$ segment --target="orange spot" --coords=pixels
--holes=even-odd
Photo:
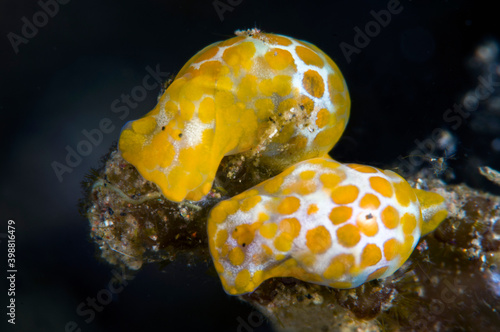
[[[240,265],[244,262],[245,256],[245,255],[240,247],[235,247],[229,252],[228,257],[232,265],[236,266]]]
[[[194,72],[194,68],[191,66],[195,63],[199,63],[199,62],[211,59],[217,53],[219,48],[217,45],[213,46],[214,45],[209,45],[199,52],[188,61],[181,69],[176,76],[174,81],[181,77],[187,73],[190,72]]]
[[[337,230],[336,235],[337,233],[338,242],[345,247],[352,247],[356,245],[360,240],[360,234],[359,229],[355,226],[351,224],[347,224],[347,225],[341,227]]]
[[[299,175],[302,180],[310,180],[315,177],[316,172],[312,170],[308,170],[300,173],[300,175]]]
[[[215,206],[210,213],[209,220],[212,222],[216,223],[220,223],[224,221],[227,216],[227,214],[223,209],[218,206]]]
[[[245,269],[239,272],[235,279],[235,287],[239,290],[244,292],[245,291],[254,290],[248,288],[249,284],[251,280],[251,276],[249,270]]]
[[[376,217],[374,214],[368,211],[364,211],[359,214],[358,215],[356,219],[356,224],[359,228],[361,232],[367,236],[373,236],[377,234],[378,230],[378,225]]]
[[[297,46],[295,49],[296,53],[302,61],[308,65],[313,65],[317,67],[322,68],[324,65],[323,60],[314,52],[310,49],[302,46]]]
[[[401,219],[401,221],[403,228],[403,232],[407,235],[408,235],[412,234],[417,224],[416,218],[413,214],[407,213],[405,213]]]
[[[272,256],[273,252],[271,248],[265,244],[262,244],[261,247],[264,253],[264,255],[269,256],[269,257]]]
[[[305,136],[301,135],[298,135],[293,137],[288,141],[289,147],[290,145],[289,151],[300,151],[306,147],[308,140]]]
[[[277,209],[280,214],[290,214],[295,212],[299,209],[300,205],[300,200],[297,198],[293,196],[287,196],[279,204]]]
[[[223,222],[227,217],[227,216],[232,214],[236,212],[237,211],[239,207],[239,203],[237,201],[233,200],[226,200],[221,202],[212,209],[211,215],[210,217],[214,222],[219,223]]]
[[[388,268],[388,266],[386,266],[378,269],[373,272],[367,277],[367,281],[368,281],[380,278],[386,271]]]
[[[278,228],[281,232],[290,234],[293,238],[296,238],[299,234],[301,229],[301,225],[298,219],[294,218],[286,218],[282,220],[281,220]]]
[[[215,106],[213,98],[207,97],[201,101],[201,102],[198,109],[198,116],[200,120],[201,121],[206,124],[211,122],[216,119],[215,118]]]
[[[263,279],[263,272],[262,270],[258,270],[254,272],[253,276],[252,281],[254,285],[254,287],[256,287],[262,283]]]
[[[257,78],[256,76],[247,74],[241,80],[238,86],[237,91],[237,96],[239,100],[243,102],[247,102],[251,100],[258,94],[257,87]]]
[[[314,181],[308,180],[310,181],[301,181],[293,183],[288,186],[284,189],[283,188],[283,193],[286,194],[293,192],[297,193],[302,196],[304,196],[312,193],[316,191],[316,185]]]
[[[220,90],[218,91],[223,91],[227,92],[231,91],[233,86],[233,82],[231,78],[227,76],[221,76],[223,77],[218,77],[218,79],[214,82],[215,84],[215,89]],[[210,92],[206,91],[208,92],[207,95],[212,95],[213,92],[211,90]]]
[[[380,201],[377,196],[376,196],[372,194],[365,194],[362,199],[361,199],[359,204],[360,208],[365,209],[370,209],[377,210],[380,205]]]
[[[382,256],[382,254],[380,248],[375,244],[367,244],[363,250],[362,254],[361,255],[361,262],[360,264],[361,268],[365,268],[369,266],[372,266],[376,264],[381,260]]]
[[[246,212],[250,211],[253,207],[254,207],[262,200],[261,196],[257,195],[256,196],[250,197],[243,200],[240,207],[241,211]]]
[[[301,95],[300,99],[300,103],[301,109],[304,109],[307,113],[309,115],[313,112],[314,108],[314,101],[309,98],[309,97],[302,95]]]
[[[272,78],[261,80],[258,86],[261,93],[265,96],[272,96],[273,94],[277,94],[283,97],[289,94],[292,89],[292,85],[291,76],[285,75],[277,75]],[[290,110],[289,103],[293,102],[296,103],[296,101],[290,99],[289,102],[285,104],[281,103],[280,108],[281,112],[285,112],[285,109]]]
[[[339,74],[329,74],[328,77],[328,83],[329,87],[330,97],[332,97],[334,93],[343,92],[345,87],[344,81],[341,75],[340,75],[340,71],[338,71]]]
[[[273,78],[273,82],[274,88],[275,93],[282,97],[289,95],[292,90],[292,77],[288,75],[277,75]]]
[[[345,186],[341,186],[334,189],[331,194],[331,199],[337,204],[348,204],[354,202],[358,196],[359,192],[359,190],[357,186],[353,185],[347,185]]]
[[[264,212],[260,212],[258,216],[258,218],[257,222],[259,222],[261,224],[266,221],[269,220],[269,216],[268,214]]]
[[[333,125],[333,127],[327,127],[318,133],[314,139],[314,144],[321,147],[328,147],[332,146],[337,142],[340,137],[342,132],[345,128],[343,119],[336,124]]]
[[[348,271],[349,271],[354,264],[355,260],[353,255],[349,254],[341,254],[334,257],[330,262],[329,266],[324,270],[323,277],[326,279],[334,279],[332,280],[338,279],[344,275]]]
[[[396,183],[393,184],[395,189],[396,198],[399,204],[400,204],[405,207],[408,206],[415,196],[416,196],[413,190],[409,184],[404,180],[402,182]]]
[[[222,257],[227,257],[230,250],[230,248],[227,243],[224,243],[220,249],[220,253]]]
[[[326,130],[323,132],[328,132],[330,136],[330,141],[334,144],[338,141],[344,130],[346,126],[347,117],[343,118],[339,118],[337,117],[335,121],[330,121],[330,125],[333,126],[330,130]],[[317,140],[319,136],[320,135],[316,136],[315,141]]]
[[[318,54],[321,54],[327,58],[329,57],[321,50],[318,47],[311,43],[301,40],[296,40],[296,42],[297,42],[305,47],[309,48],[310,49]],[[333,62],[331,59],[329,60]],[[328,63],[328,58],[327,61]]]
[[[397,210],[393,207],[392,206],[388,206],[382,211],[381,216],[382,221],[387,228],[392,229],[396,228],[398,226],[399,222],[399,214]]]
[[[273,178],[264,182],[263,186],[266,191],[271,194],[278,192],[283,182],[283,177],[281,176],[277,176]]]
[[[207,61],[209,62],[205,62],[200,65],[199,72],[203,74],[206,77],[218,77],[220,72],[222,68],[222,63],[218,61]]]
[[[288,46],[292,44],[292,41],[289,39],[285,37],[277,35],[271,34],[266,34],[267,41],[272,44],[275,44],[283,46]]]
[[[266,98],[267,99],[259,99],[255,101],[254,105],[257,112],[257,118],[261,119],[263,118],[267,118],[271,115],[274,110],[275,106],[273,100],[269,98],[270,99]]]
[[[209,48],[203,50],[198,53],[199,55],[194,59],[193,63],[197,63],[210,59],[216,55],[219,50],[219,47],[217,46],[209,46]]]
[[[327,109],[323,108],[319,110],[316,117],[316,122],[315,122],[318,127],[318,128],[322,128],[327,125],[330,119],[330,113]]]
[[[284,254],[276,254],[275,257],[275,261],[281,261],[285,259],[286,257],[286,255]]]
[[[386,197],[392,197],[393,193],[393,189],[392,186],[389,181],[381,177],[375,176],[374,177],[370,177],[369,181],[372,188],[373,189],[382,195]]]
[[[342,166],[342,164],[332,159],[320,158],[317,159],[323,162],[322,163],[323,167],[330,169],[335,169],[341,166]],[[342,170],[338,172],[340,172],[343,178],[345,178],[345,171]]]
[[[317,205],[316,204],[313,204],[309,205],[307,213],[309,214],[307,215],[310,215],[316,213],[319,209]]]
[[[384,255],[387,261],[394,259],[394,258],[398,253],[398,242],[395,238],[391,238],[384,243]]]
[[[323,253],[330,248],[332,243],[331,240],[331,236],[328,230],[323,226],[319,226],[309,230],[306,234],[306,245],[313,253],[318,254]]]
[[[368,166],[356,164],[349,164],[345,165],[361,173],[377,173],[377,171],[375,168]]]
[[[285,70],[288,66],[293,65],[295,66],[293,58],[291,54],[286,50],[276,48],[272,48],[263,56],[271,68],[275,70]]]
[[[329,218],[334,225],[338,225],[347,221],[351,218],[352,214],[352,209],[351,207],[343,206],[332,208]]]
[[[224,50],[224,53],[222,54],[222,58],[226,63],[237,75],[241,69],[242,70],[249,71],[252,65],[254,56],[256,50],[255,46],[253,42],[244,42],[239,44],[235,45]]]
[[[324,90],[324,84],[323,79],[319,73],[313,70],[309,70],[304,73],[304,75],[302,83],[305,90],[311,95],[317,98],[321,98],[323,96]]]
[[[293,237],[288,233],[283,233],[279,235],[279,236],[275,238],[274,242],[274,246],[276,249],[280,251],[287,252],[291,249],[293,240]]]
[[[328,188],[332,188],[338,185],[342,179],[341,177],[336,174],[332,173],[324,173],[320,175],[320,180],[323,184],[324,187]]]
[[[276,234],[278,227],[275,223],[265,223],[267,224],[263,224],[259,229],[261,236],[267,239],[273,239]]]
[[[216,247],[221,248],[227,240],[228,236],[228,234],[227,230],[223,229],[224,230],[221,230],[217,233],[215,243]]]

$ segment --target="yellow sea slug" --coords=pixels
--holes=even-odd
[[[157,184],[167,199],[178,202],[184,199],[199,200],[210,191],[218,166],[224,156],[253,150],[260,155],[260,164],[282,170],[296,162],[325,155],[337,142],[345,128],[349,117],[350,101],[345,81],[335,63],[324,53],[312,44],[281,35],[263,33],[254,30],[241,33],[237,36],[228,40],[215,43],[202,50],[187,62],[161,97],[157,106],[141,119],[130,122],[123,128],[119,141],[119,149],[123,158],[135,166],[144,178]]]
[[[208,234],[210,251],[225,291],[230,294],[237,295],[254,291],[264,280],[274,277],[294,277],[305,281],[337,288],[353,288],[371,280],[388,276],[395,272],[409,257],[421,236],[435,229],[447,214],[443,197],[438,194],[411,188],[408,182],[394,172],[356,164],[341,164],[328,157],[322,157],[301,162],[287,169],[282,173],[230,199],[221,202],[212,209],[208,222]]]

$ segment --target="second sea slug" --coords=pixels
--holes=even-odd
[[[345,81],[339,69],[327,55],[312,44],[285,36],[254,31],[241,33],[236,37],[209,45],[187,62],[161,97],[157,106],[141,119],[129,122],[124,128],[119,139],[119,149],[123,158],[135,166],[142,176],[158,185],[165,197],[169,200],[179,202],[184,199],[199,200],[210,191],[218,166],[224,156],[253,150],[258,155],[261,165],[281,171],[295,163],[304,160],[325,155],[339,139],[345,128],[349,117],[350,101]]]
[[[356,164],[343,165],[328,157],[322,157],[300,162],[274,177],[232,198],[220,203],[212,209],[208,222],[209,245],[216,269],[227,294],[238,295],[254,291],[264,280],[274,277],[294,277],[305,281],[337,288],[352,288],[374,279],[386,277],[395,272],[409,257],[421,236],[433,230],[447,215],[443,197],[438,194],[411,188],[408,182],[394,172]]]

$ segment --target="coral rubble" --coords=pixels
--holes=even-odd
[[[474,190],[464,185],[446,185],[441,181],[417,175],[412,178],[415,186],[423,185],[447,198],[449,216],[435,232],[421,239],[416,249],[401,269],[388,278],[372,281],[352,289],[337,289],[307,283],[291,278],[276,278],[265,281],[255,292],[239,297],[259,309],[273,324],[277,331],[329,331],[352,330],[378,331],[385,330],[468,330],[479,328],[484,331],[493,331],[500,323],[500,197]],[[87,198],[83,211],[90,220],[92,237],[99,247],[102,258],[112,264],[137,271],[145,263],[167,263],[182,255],[188,263],[210,259],[206,231],[206,219],[211,207],[221,200],[272,176],[254,166],[256,161],[241,155],[226,157],[219,168],[213,189],[205,199],[198,202],[174,203],[163,199],[156,187],[141,177],[134,168],[113,151],[102,168],[87,183]]]

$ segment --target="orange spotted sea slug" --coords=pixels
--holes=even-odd
[[[349,117],[350,101],[346,85],[341,73],[333,61],[314,45],[288,37],[253,30],[240,33],[237,37],[208,46],[188,61],[162,96],[157,106],[143,118],[129,123],[124,127],[119,140],[119,149],[123,158],[135,166],[142,176],[158,185],[165,197],[171,201],[200,200],[210,191],[218,166],[224,156],[246,152],[255,153],[261,166],[268,166],[282,173],[232,198],[222,201],[211,210],[208,220],[208,235],[210,252],[224,288],[229,294],[236,295],[254,291],[264,280],[274,277],[293,277],[309,282],[340,288],[355,287],[370,280],[391,275],[407,260],[421,236],[433,230],[447,215],[443,197],[435,193],[414,189],[396,173],[356,164],[343,165],[328,157],[328,153],[343,133]]]
[[[356,164],[343,165],[328,157],[322,157],[301,162],[289,168],[282,173],[230,199],[221,202],[212,209],[208,222],[209,249],[226,293],[237,295],[254,291],[264,280],[274,277],[294,277],[305,281],[337,288],[353,288],[370,280],[390,276],[407,260],[421,236],[433,230],[447,215],[443,197],[438,194],[411,188],[407,182],[394,172]]]
[[[215,43],[203,49],[187,62],[161,97],[157,106],[142,118],[128,123],[122,131],[119,141],[119,149],[123,158],[136,167],[142,176],[158,185],[165,197],[172,201],[199,200],[210,191],[218,166],[224,156],[254,150],[259,154],[259,163],[281,171],[297,162],[325,155],[339,139],[348,121],[350,106],[350,99],[344,78],[335,63],[324,53],[312,44],[285,36],[263,33],[259,31],[248,31],[228,40]]]

